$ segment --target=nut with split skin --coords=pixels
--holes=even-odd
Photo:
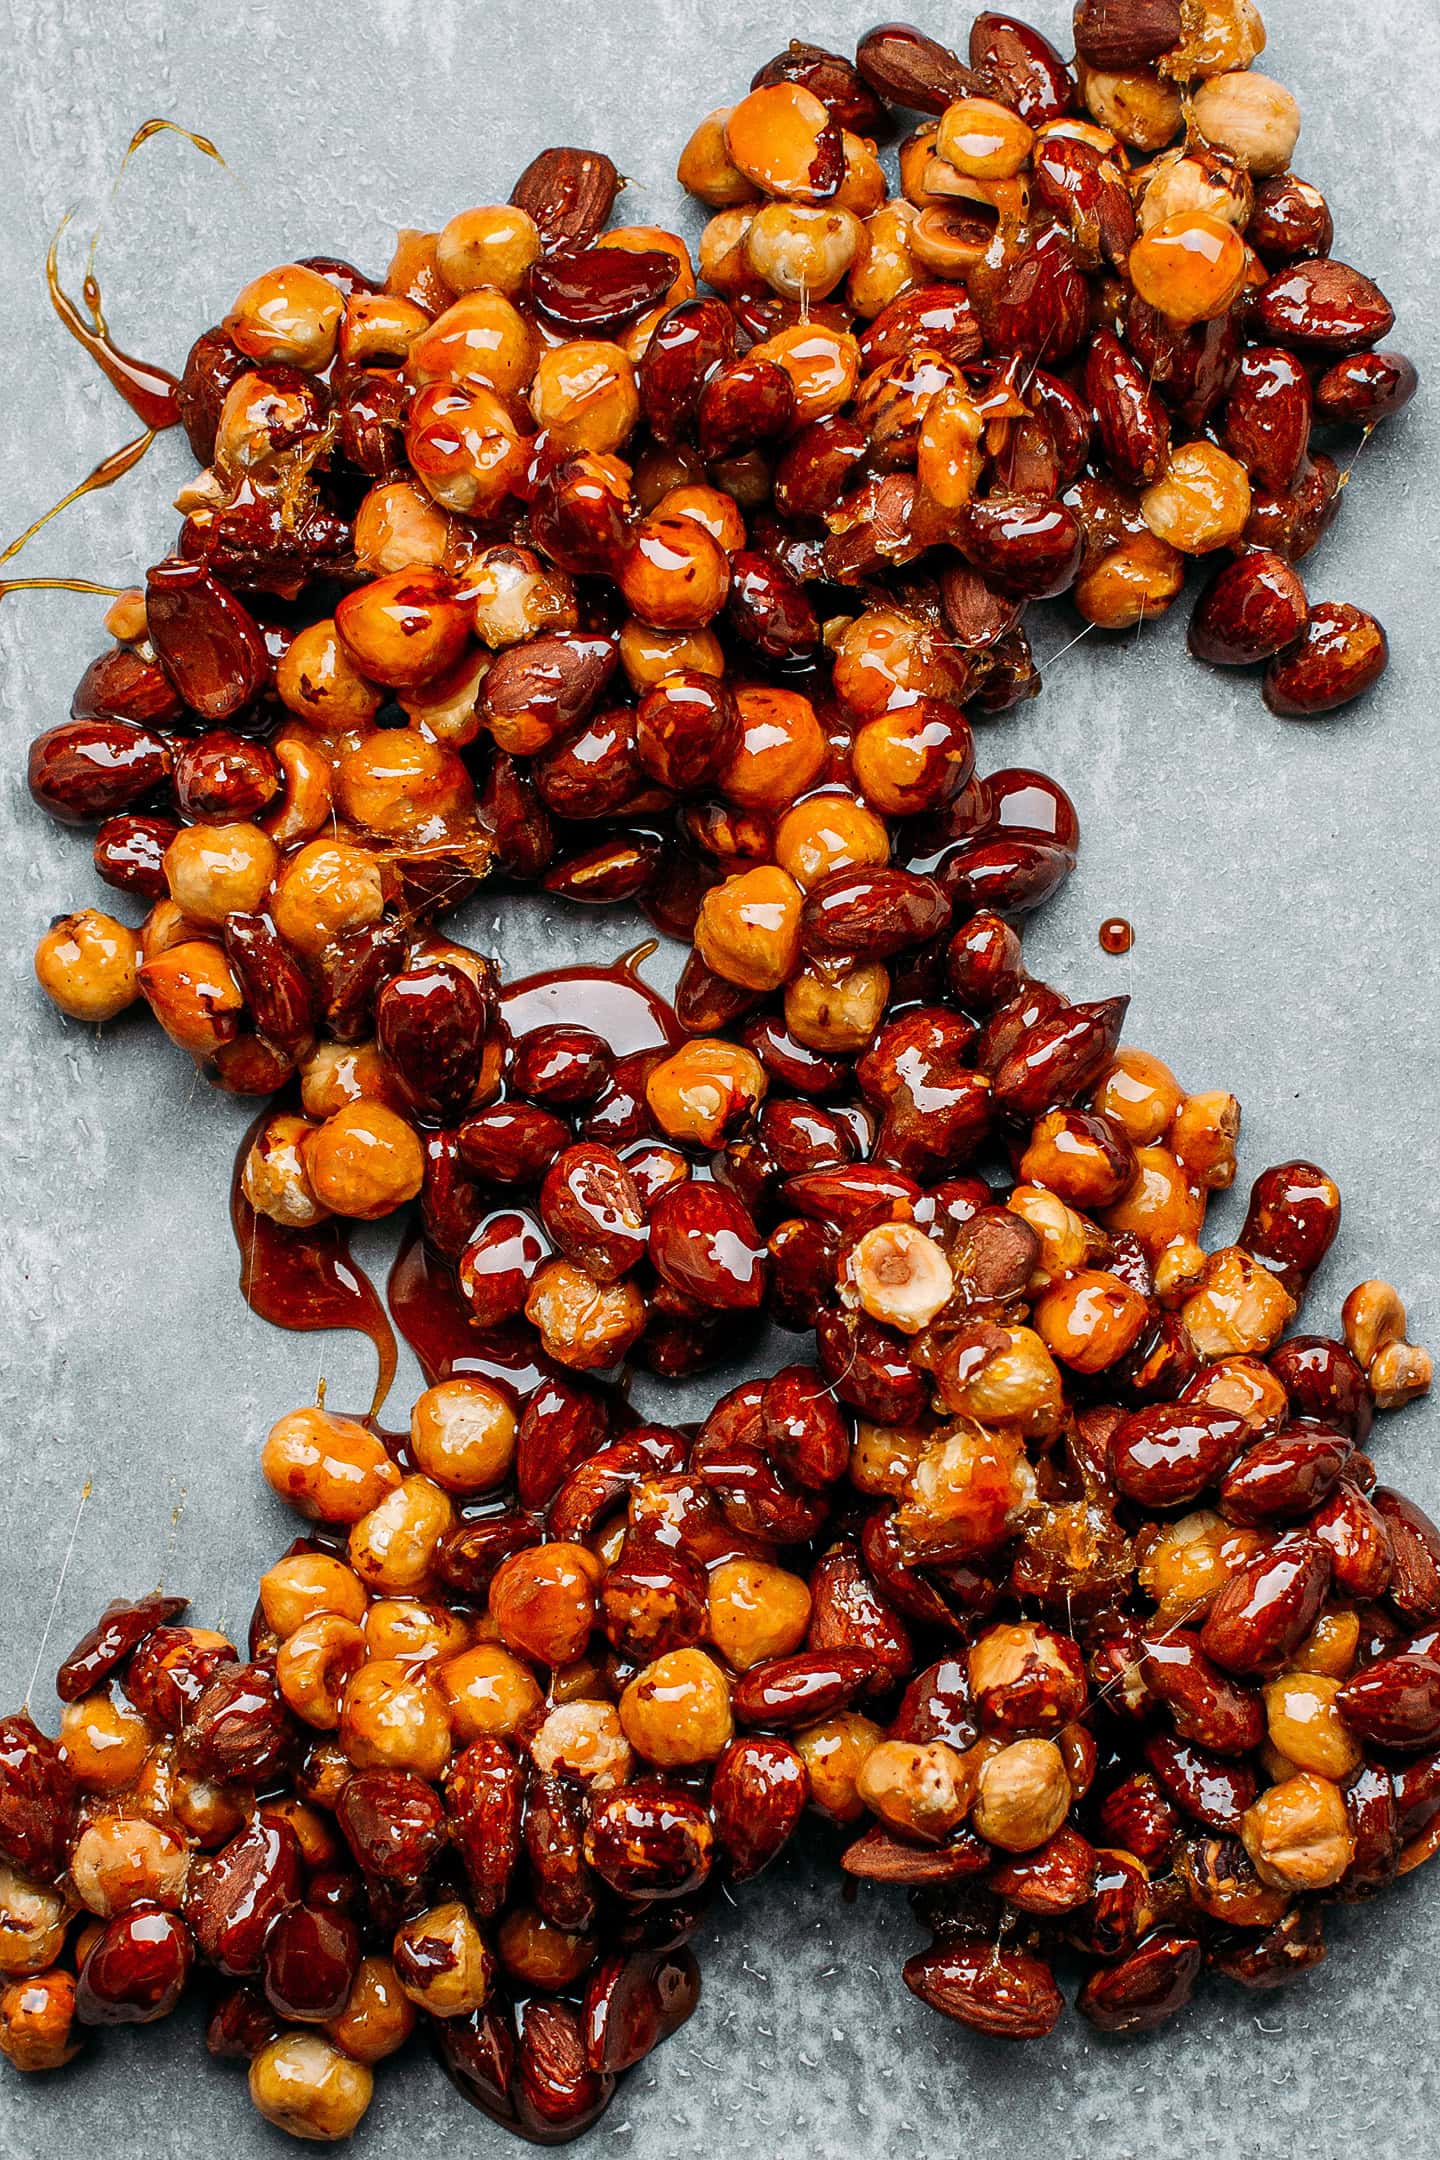
[[[842,1262],[841,1296],[847,1304],[858,1305],[873,1318],[913,1336],[928,1326],[951,1300],[955,1284],[943,1250],[914,1224],[903,1221],[879,1224],[861,1235]]]

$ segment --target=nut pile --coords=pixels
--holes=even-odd
[[[1431,1368],[1385,1283],[1351,1293],[1340,1339],[1288,1334],[1340,1218],[1334,1183],[1308,1162],[1266,1170],[1234,1244],[1202,1248],[1207,1199],[1233,1182],[1240,1109],[1120,1041],[1125,999],[1078,1003],[1028,973],[1017,927],[1073,867],[1080,829],[1065,790],[1029,769],[976,773],[971,724],[1037,692],[1024,609],[1066,591],[1094,626],[1127,629],[1175,602],[1191,554],[1224,560],[1193,618],[1201,659],[1264,666],[1271,709],[1306,717],[1350,702],[1384,669],[1384,632],[1358,609],[1309,603],[1297,569],[1339,508],[1341,475],[1311,426],[1374,426],[1415,390],[1378,289],[1332,257],[1324,198],[1289,171],[1299,114],[1252,66],[1264,34],[1247,0],[1083,0],[1073,69],[1023,23],[981,15],[966,62],[904,24],[870,32],[854,62],[796,43],[686,144],[679,178],[713,210],[695,265],[674,233],[605,224],[621,183],[599,152],[545,151],[501,204],[404,236],[382,283],[324,257],[267,272],[192,349],[179,395],[199,460],[176,550],[111,611],[113,643],[30,754],[36,801],[94,835],[100,876],[150,907],[140,930],[84,908],[40,941],[38,979],[67,1015],[105,1021],[139,998],[221,1088],[270,1097],[240,1175],[245,1201],[286,1235],[417,1208],[480,1343],[507,1329],[527,1345],[533,1385],[437,1372],[400,1437],[318,1406],[279,1421],[262,1469],[313,1528],[267,1575],[245,1652],[158,1596],[113,1608],[62,1668],[59,1744],[21,1715],[0,1723],[0,2047],[22,2069],[63,2063],[83,2027],[164,2017],[198,1965],[220,1975],[210,2045],[248,2062],[256,2107],[301,2137],[344,2137],[365,2112],[373,2067],[423,2021],[462,2092],[525,2136],[554,2141],[592,2122],[622,2072],[690,2013],[705,1885],[758,1874],[810,1810],[843,1829],[850,1875],[909,1885],[934,1944],[905,1969],[922,1999],[981,2031],[1039,2037],[1062,2010],[1054,1960],[1082,1959],[1078,2009],[1105,2031],[1140,2030],[1180,2009],[1204,1967],[1265,1988],[1318,1961],[1325,1903],[1368,1896],[1440,1845],[1440,1534],[1363,1453],[1374,1415],[1425,1392]],[[635,901],[690,946],[666,1047],[620,1055],[579,1020],[510,1034],[496,965],[435,927],[488,874],[589,903]],[[631,1362],[674,1376],[731,1360],[767,1318],[814,1354],[726,1393],[697,1431],[639,1421],[602,1377]],[[933,116],[903,143],[893,199],[873,145],[895,108]]]
[[[1340,506],[1341,473],[1313,426],[1372,427],[1414,394],[1412,364],[1378,347],[1394,316],[1373,282],[1333,257],[1325,199],[1288,169],[1300,118],[1287,92],[1250,68],[1264,37],[1251,0],[1098,0],[1079,9],[1073,70],[1029,27],[993,14],[976,19],[968,64],[903,24],[870,32],[855,62],[797,43],[686,144],[679,176],[714,212],[698,247],[703,296],[684,240],[649,226],[603,227],[621,183],[601,153],[545,151],[503,205],[462,212],[438,234],[406,232],[382,285],[323,257],[260,276],[190,352],[178,400],[204,474],[182,494],[178,548],[111,612],[117,643],[85,673],[71,715],[31,746],[31,791],[57,818],[95,824],[99,874],[154,906],[141,933],[84,909],[42,941],[39,977],[67,1013],[104,1020],[139,995],[224,1087],[268,1092],[323,1032],[364,1031],[376,986],[406,958],[393,926],[460,897],[489,865],[585,902],[643,899],[664,926],[687,935],[708,886],[692,1009],[720,1011],[787,984],[808,1011],[859,954],[815,931],[812,889],[838,870],[914,859],[915,817],[943,819],[924,839],[948,903],[967,890],[969,714],[1002,712],[1040,687],[1022,620],[1029,602],[1069,591],[1089,624],[1126,630],[1174,603],[1190,556],[1220,560],[1191,625],[1194,652],[1217,665],[1261,664],[1274,711],[1309,716],[1349,703],[1385,668],[1385,633],[1363,610],[1308,600],[1298,569]],[[776,822],[821,785],[851,797],[845,832],[787,845]],[[897,106],[936,114],[900,146],[901,194],[892,198],[871,138]]]
[[[166,2017],[200,1965],[216,1980],[208,2045],[249,2065],[249,2094],[266,2119],[310,2140],[348,2136],[370,2102],[374,2068],[423,2022],[459,2090],[502,2123],[542,2142],[575,2134],[606,2106],[617,2077],[691,2013],[699,1978],[688,1944],[714,1877],[744,1883],[777,1857],[807,1809],[846,1831],[850,1875],[909,1886],[933,1943],[904,1969],[923,2001],[985,2034],[1041,2038],[1063,2010],[1055,1956],[1084,1961],[1077,2009],[1104,2032],[1148,2030],[1181,2009],[1205,1968],[1253,1989],[1282,1985],[1322,1959],[1325,1905],[1371,1897],[1440,1846],[1440,1531],[1362,1453],[1375,1414],[1422,1393],[1431,1374],[1390,1285],[1368,1281],[1346,1299],[1343,1340],[1285,1334],[1339,1223],[1339,1195],[1321,1170],[1297,1161],[1262,1173],[1236,1244],[1200,1251],[1207,1196],[1234,1176],[1235,1104],[1185,1093],[1156,1057],[1115,1047],[1113,1018],[1072,1006],[1026,1026],[1012,999],[987,1021],[1021,1178],[1002,1205],[974,1178],[919,1187],[875,1161],[799,1174],[809,1212],[783,1227],[825,1247],[813,1294],[817,1358],[731,1389],[696,1432],[638,1422],[619,1397],[555,1373],[526,1397],[469,1374],[429,1385],[402,1436],[316,1405],[282,1417],[262,1448],[263,1475],[311,1526],[264,1575],[245,1653],[161,1594],[112,1606],[61,1666],[58,1744],[22,1713],[0,1721],[0,2050],[26,2071],[62,2066],[89,2027]],[[927,1031],[974,1031],[953,1006],[903,1014],[881,1031],[881,1054]]]

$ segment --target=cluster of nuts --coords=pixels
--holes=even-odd
[[[983,2033],[1040,2038],[1062,2013],[1055,1955],[1084,1959],[1077,2009],[1104,2032],[1147,2030],[1180,2010],[1205,1968],[1252,1988],[1279,1986],[1320,1961],[1325,1904],[1368,1898],[1440,1849],[1440,1532],[1363,1453],[1375,1414],[1424,1392],[1431,1374],[1390,1285],[1368,1281],[1346,1299],[1343,1339],[1287,1334],[1340,1220],[1333,1181],[1302,1161],[1264,1171],[1234,1244],[1201,1249],[1208,1196],[1234,1180],[1238,1106],[1223,1093],[1186,1094],[1159,1058],[1118,1044],[1115,1006],[1072,1006],[995,968],[1005,926],[977,916],[951,946],[965,996],[889,1018],[858,1074],[895,1141],[768,1183],[773,1148],[857,1126],[812,1099],[792,1099],[787,1134],[752,1113],[702,1182],[689,1166],[638,1202],[642,1244],[668,1194],[750,1192],[773,1233],[702,1227],[692,1242],[747,1242],[749,1275],[806,1247],[789,1325],[813,1326],[816,1357],[725,1393],[697,1431],[641,1422],[620,1394],[547,1362],[526,1390],[461,1371],[431,1382],[402,1434],[314,1405],[280,1418],[261,1451],[267,1481],[308,1527],[266,1574],[244,1652],[161,1594],[111,1606],[61,1666],[58,1742],[22,1714],[0,1721],[0,2049],[22,2070],[60,2067],[90,2027],[166,2017],[198,1965],[215,1979],[209,2046],[248,2063],[251,2099],[268,2120],[311,2140],[348,2136],[370,2102],[373,2069],[423,2022],[458,2089],[501,2123],[549,2143],[594,2121],[619,2075],[690,2014],[699,1978],[688,1944],[712,1879],[746,1882],[778,1856],[807,1811],[844,1831],[851,1876],[908,1886],[934,1940],[904,1971],[922,2000]],[[593,1288],[627,1279],[609,1260],[632,1235],[605,1148],[578,1143],[529,1179],[587,1205],[583,1269]],[[915,1103],[964,1103],[962,1076],[988,1068],[1015,1176],[1006,1195],[968,1172],[970,1142]]]
[[[1414,394],[1411,363],[1378,347],[1393,314],[1373,283],[1333,257],[1324,198],[1288,170],[1299,118],[1280,86],[1249,69],[1264,40],[1251,0],[1098,0],[1079,9],[1073,69],[1031,28],[992,13],[976,20],[968,65],[915,29],[890,23],[862,39],[856,62],[796,43],[685,146],[679,176],[713,211],[694,264],[682,238],[651,226],[603,227],[621,182],[599,152],[545,151],[503,205],[461,212],[439,233],[406,232],[381,284],[328,257],[282,266],[255,280],[189,354],[178,402],[204,474],[182,493],[178,547],[111,611],[115,640],[30,752],[31,791],[59,819],[94,824],[100,876],[151,907],[139,932],[90,908],[62,919],[40,944],[39,979],[67,1014],[102,1021],[139,997],[224,1087],[264,1094],[284,1083],[325,1035],[355,1041],[408,950],[400,931],[465,895],[489,867],[581,901],[641,900],[667,930],[697,936],[703,991],[717,1010],[778,988],[811,1016],[854,956],[825,930],[832,876],[926,858],[949,899],[969,879],[971,716],[1005,710],[1040,687],[1022,620],[1030,602],[1069,591],[1089,624],[1127,630],[1173,604],[1192,556],[1221,560],[1195,611],[1192,648],[1216,664],[1264,664],[1271,707],[1292,717],[1334,710],[1374,683],[1388,656],[1381,626],[1354,607],[1309,603],[1298,569],[1340,506],[1342,474],[1313,425],[1371,428]],[[901,193],[891,197],[873,143],[896,106],[933,114],[900,147]]]
[[[1341,475],[1311,426],[1374,426],[1414,393],[1378,289],[1332,258],[1324,198],[1289,171],[1299,114],[1252,65],[1264,36],[1251,0],[1081,0],[1074,67],[1015,19],[981,15],[966,61],[899,23],[867,34],[854,61],[795,43],[687,143],[679,178],[713,210],[695,265],[674,233],[605,223],[621,182],[598,152],[545,151],[502,204],[404,235],[383,282],[319,257],[259,277],[189,355],[179,400],[200,463],[175,552],[111,612],[114,640],[29,759],[36,801],[94,836],[99,875],[150,908],[140,929],[84,908],[41,940],[36,973],[64,1013],[102,1022],[139,999],[223,1089],[270,1097],[241,1166],[242,1199],[284,1238],[417,1205],[476,1347],[519,1340],[494,1376],[436,1368],[403,1436],[314,1407],[279,1421],[262,1468],[312,1529],[267,1575],[245,1653],[159,1596],[112,1608],[62,1668],[59,1743],[21,1716],[0,1722],[0,2045],[22,2069],[63,2063],[81,2027],[165,2016],[198,1963],[220,1975],[210,2045],[248,2061],[255,2105],[301,2137],[344,2137],[365,2112],[373,2067],[424,2021],[461,2091],[522,2134],[552,2142],[594,2120],[622,2072],[690,2013],[704,1886],[757,1874],[809,1810],[844,1829],[851,1875],[910,1885],[935,1943],[905,1970],[917,1995],[981,2031],[1038,2037],[1061,2011],[1053,1955],[1085,1957],[1079,2009],[1111,2032],[1170,2016],[1207,1966],[1260,1988],[1317,1962],[1325,1902],[1367,1896],[1440,1846],[1440,1534],[1362,1453],[1374,1414],[1425,1392],[1431,1371],[1388,1284],[1353,1291],[1339,1340],[1286,1334],[1340,1218],[1333,1182],[1306,1162],[1265,1171],[1235,1243],[1203,1250],[1207,1197],[1234,1181],[1239,1105],[1119,1042],[1126,1000],[1076,1004],[1026,970],[1017,925],[1074,866],[1079,824],[1063,788],[1019,767],[978,776],[970,724],[1036,693],[1025,607],[1067,591],[1088,623],[1126,629],[1174,603],[1192,554],[1225,562],[1197,605],[1191,646],[1216,664],[1264,664],[1271,709],[1301,717],[1347,704],[1384,669],[1384,632],[1357,609],[1309,604],[1296,569],[1339,508]],[[488,873],[585,902],[635,901],[690,946],[666,1043],[621,1055],[579,1020],[511,1032],[494,963],[434,927]],[[813,1340],[815,1358],[730,1389],[696,1432],[641,1422],[602,1377],[631,1361],[674,1376],[731,1360],[763,1318]],[[920,115],[891,198],[874,144],[896,106]]]

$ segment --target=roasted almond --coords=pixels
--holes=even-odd
[[[510,201],[534,219],[546,251],[584,246],[603,228],[623,183],[613,161],[598,151],[563,147],[543,150],[526,168],[512,189]]]

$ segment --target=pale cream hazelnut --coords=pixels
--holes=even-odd
[[[1192,108],[1194,123],[1205,140],[1235,158],[1257,177],[1272,177],[1290,166],[1301,130],[1301,113],[1297,101],[1284,86],[1263,74],[1247,71],[1222,74],[1205,82],[1195,96]]]
[[[965,1757],[942,1741],[919,1743],[898,1740],[882,1742],[864,1760],[857,1782],[858,1795],[888,1826],[906,1835],[940,1842],[963,1821],[975,1791],[975,1774]]]
[[[612,1703],[582,1700],[565,1703],[551,1710],[531,1742],[531,1754],[538,1768],[547,1775],[571,1777],[598,1793],[608,1792],[625,1783],[632,1773],[633,1753],[620,1722],[618,1711]]]
[[[989,1757],[980,1766],[971,1820],[979,1836],[1008,1852],[1029,1852],[1047,1841],[1062,1825],[1071,1804],[1071,1790],[1060,1751],[1052,1741],[1036,1738],[1017,1740]]]
[[[485,2002],[494,1978],[494,1959],[467,1907],[458,1900],[450,1900],[408,1920],[393,1938],[392,1954],[401,1986],[411,2001],[435,2017],[467,2016]]]
[[[844,1260],[840,1294],[847,1305],[861,1307],[870,1317],[913,1335],[927,1326],[949,1302],[955,1288],[950,1266],[941,1248],[913,1223],[893,1222],[874,1226],[860,1237]]]

